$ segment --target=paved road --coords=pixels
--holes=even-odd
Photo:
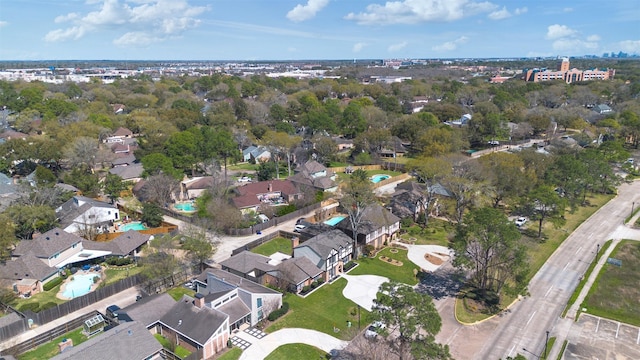
[[[572,320],[559,318],[565,305],[590,263],[594,260],[597,246],[612,238],[626,237],[631,235],[622,222],[630,215],[633,201],[637,203],[640,199],[640,182],[621,185],[617,196],[599,210],[573,232],[554,253],[533,278],[529,285],[530,295],[512,306],[508,311],[497,317],[479,324],[470,326],[457,325],[453,316],[453,299],[447,296],[436,300],[436,305],[443,317],[443,329],[436,339],[450,346],[452,354],[456,359],[500,359],[520,353],[530,359],[535,359],[544,349],[546,331],[550,331],[550,336],[558,336],[560,345],[571,328]],[[524,348],[537,355],[525,352]]]

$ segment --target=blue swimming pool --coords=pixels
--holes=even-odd
[[[341,215],[339,216],[335,216],[325,221],[323,223],[331,226],[335,226],[346,217]]]
[[[143,230],[148,229],[140,222],[133,222],[129,223],[122,225],[119,226],[119,231],[124,232],[131,230]]]
[[[371,177],[371,182],[376,183],[377,183],[384,180],[388,179],[392,176],[384,174],[378,174]]]
[[[180,203],[174,204],[174,209],[175,207],[178,211],[187,212],[193,212],[197,211],[197,208],[193,203],[189,202],[187,203]]]
[[[95,283],[93,281],[94,277],[101,277],[96,273],[91,274],[74,274],[73,279],[66,284],[65,289],[62,294],[63,297],[71,299],[87,294],[91,290],[91,286]]]

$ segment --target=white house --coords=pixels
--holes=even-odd
[[[71,233],[75,233],[84,229],[88,226],[93,226],[99,228],[106,226],[119,219],[120,217],[118,208],[114,205],[82,196],[74,196],[55,210],[57,216],[64,231]]]

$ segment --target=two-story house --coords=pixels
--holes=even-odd
[[[336,174],[326,168],[325,166],[314,160],[310,160],[301,166],[295,169],[296,174],[288,179],[300,187],[306,186],[311,187],[318,191],[331,192],[335,192],[338,188],[336,181],[335,183]]]
[[[382,206],[378,204],[372,204],[363,210],[362,218],[357,230],[358,246],[371,245],[378,249],[386,243],[395,240],[398,231],[400,227],[400,219]],[[353,231],[348,216],[336,225],[336,227],[352,238]]]
[[[120,218],[118,209],[115,205],[82,196],[75,196],[54,210],[62,228],[66,231],[71,233],[75,233],[86,230],[87,227],[92,227],[99,228],[108,226]]]
[[[260,205],[275,206],[286,205],[290,202],[295,200],[302,199],[303,194],[290,180],[270,180],[253,183],[250,183],[243,186],[239,186],[233,190],[238,195],[231,200],[236,207],[244,213],[251,211],[257,212]]]
[[[343,272],[343,266],[352,259],[352,249],[353,251],[352,240],[345,233],[339,230],[331,230],[331,231],[319,234],[298,245],[294,243],[293,253],[295,258],[306,257],[317,267],[324,272],[323,276],[325,281],[329,281]]]

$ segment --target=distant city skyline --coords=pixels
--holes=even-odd
[[[540,1],[410,0],[385,1],[379,0],[67,0],[54,1],[32,0],[0,1],[0,60],[110,60],[270,60],[412,58],[500,58],[598,55],[621,52],[640,55],[640,9],[636,0],[597,1],[593,0]]]

